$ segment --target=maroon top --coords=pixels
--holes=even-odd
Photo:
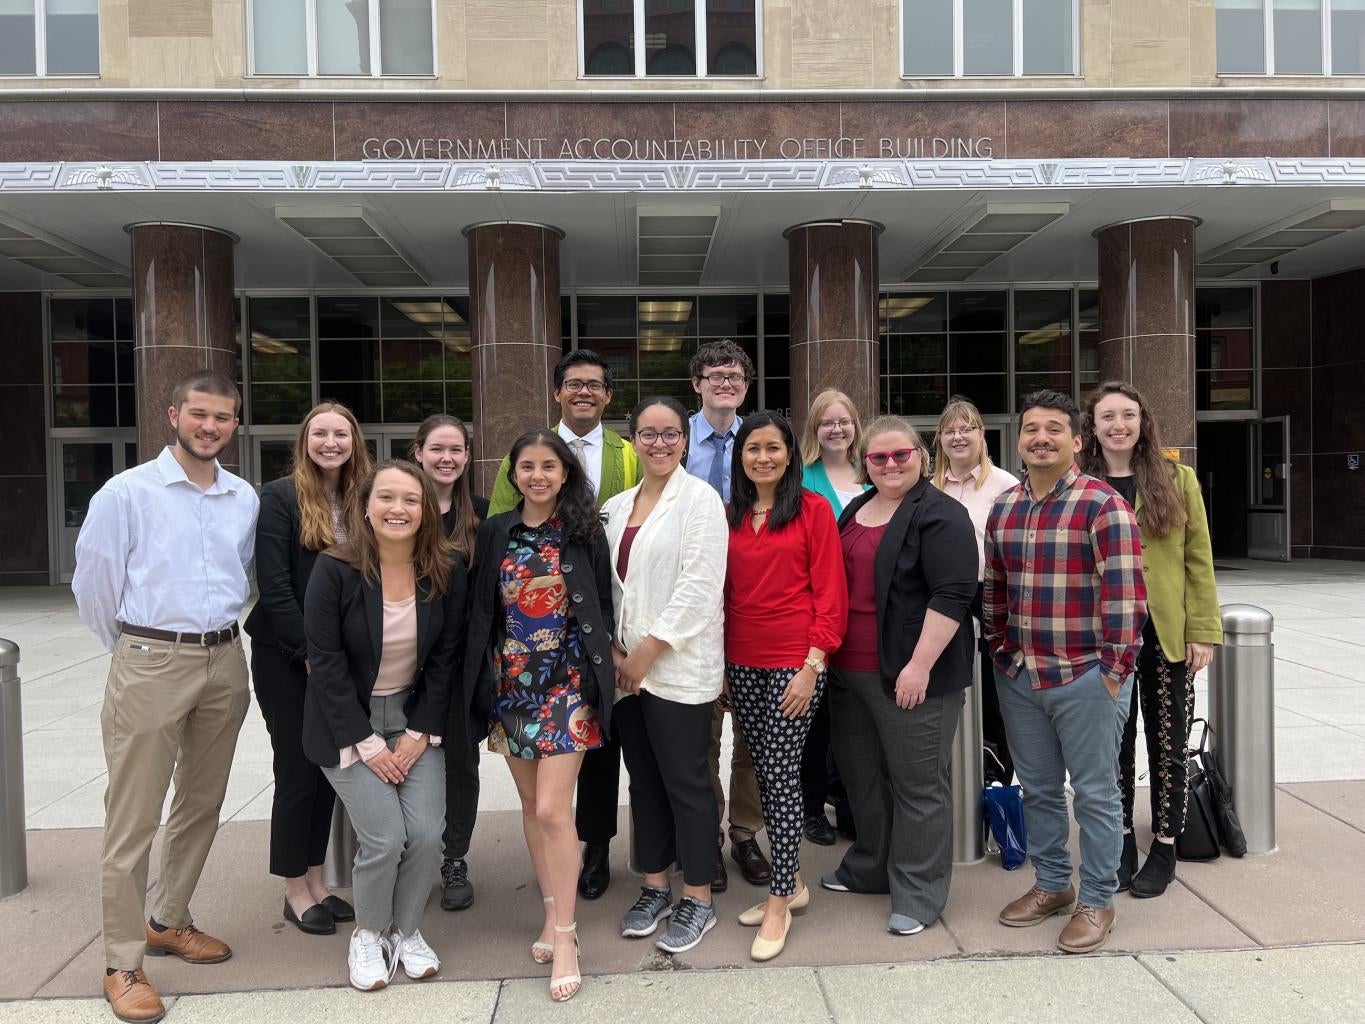
[[[622,535],[617,562],[617,572],[622,581],[626,578],[631,548],[640,528],[639,526],[628,526]]]
[[[875,560],[876,552],[887,525],[870,527],[859,524],[854,518],[842,531],[840,537],[848,583],[849,599],[848,621],[843,643],[832,660],[834,666],[852,671],[876,673],[880,670],[878,651],[878,630],[875,579]]]

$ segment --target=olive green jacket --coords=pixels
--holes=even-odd
[[[1174,662],[1185,661],[1185,643],[1192,642],[1218,645],[1223,642],[1220,607],[1215,580],[1208,522],[1197,476],[1190,467],[1178,463],[1176,484],[1183,498],[1187,516],[1185,528],[1172,530],[1166,537],[1153,537],[1144,526],[1140,533],[1149,613],[1165,658]],[[1140,512],[1143,503],[1140,495],[1136,506]]]
[[[610,498],[635,486],[640,480],[640,469],[637,455],[633,447],[616,432],[603,426],[603,444],[601,482],[596,502],[599,508]],[[489,517],[515,508],[520,500],[520,495],[508,478],[509,461],[505,456],[498,469],[490,499]]]

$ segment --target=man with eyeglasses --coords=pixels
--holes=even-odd
[[[641,475],[636,450],[617,433],[601,424],[614,393],[610,366],[602,356],[591,349],[578,349],[563,356],[553,370],[554,396],[561,409],[561,419],[555,428],[581,463],[595,491],[599,509],[608,499],[637,485]],[[616,836],[621,756],[616,737],[606,735],[600,748],[589,751],[584,757],[577,784],[576,824],[579,840],[585,844],[578,888],[584,899],[598,899],[610,885],[609,843]],[[508,461],[505,457],[497,473],[490,501],[489,516],[514,509],[521,498],[508,477]]]
[[[709,483],[727,504],[730,498],[731,472],[734,439],[742,421],[736,412],[744,402],[755,367],[746,352],[731,339],[702,344],[690,364],[692,387],[701,400],[701,410],[690,418],[686,470]],[[768,885],[772,870],[755,837],[763,825],[761,802],[750,753],[738,728],[734,729],[730,777],[729,828],[731,855],[749,884]],[[726,806],[720,778],[720,747],[725,713],[728,709],[718,700],[713,720],[710,758],[712,785],[718,807]],[[718,837],[717,866],[711,889],[722,893],[728,886],[722,837]]]

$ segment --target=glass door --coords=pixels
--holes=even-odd
[[[1290,561],[1290,492],[1289,417],[1283,416],[1251,421],[1248,425],[1250,438],[1250,498],[1248,512],[1248,556],[1252,558],[1282,561]]]
[[[58,569],[60,582],[69,583],[74,575],[76,541],[88,514],[90,502],[97,491],[116,474],[137,464],[137,445],[130,432],[127,437],[100,439],[61,439],[57,442],[60,471],[58,475],[58,500],[59,520]]]

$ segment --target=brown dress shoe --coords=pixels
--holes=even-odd
[[[1068,886],[1063,892],[1050,892],[1034,885],[1026,894],[1010,903],[1000,912],[998,919],[1001,924],[1012,927],[1026,927],[1036,925],[1054,915],[1071,913],[1075,909],[1076,897],[1074,887]]]
[[[1079,903],[1069,922],[1061,932],[1057,944],[1059,948],[1069,953],[1088,953],[1099,949],[1105,945],[1115,922],[1116,914],[1113,906],[1099,910]]]
[[[227,960],[233,955],[227,944],[198,930],[195,926],[191,925],[178,929],[170,928],[158,933],[148,924],[146,928],[146,953],[155,956],[176,956],[190,964],[216,964]]]
[[[129,1024],[152,1024],[162,1019],[166,1012],[164,1005],[141,969],[133,970],[117,970],[113,975],[106,974],[103,979],[104,994],[116,1018]]]

